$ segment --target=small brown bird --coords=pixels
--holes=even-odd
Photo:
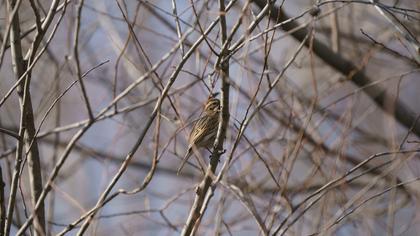
[[[181,164],[178,169],[177,174],[179,174],[186,162],[193,152],[193,147],[198,148],[204,147],[209,149],[213,144],[216,137],[219,122],[220,104],[219,99],[213,97],[208,99],[205,106],[204,111],[204,115],[196,121],[193,127],[188,140],[189,144],[187,151]]]

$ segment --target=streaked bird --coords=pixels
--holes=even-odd
[[[204,110],[203,116],[198,119],[195,123],[190,134],[188,142],[189,144],[187,151],[184,157],[182,162],[177,171],[178,175],[193,152],[193,148],[200,148],[204,147],[207,148],[211,148],[215,140],[219,123],[220,104],[220,100],[216,98],[212,97],[207,100]]]

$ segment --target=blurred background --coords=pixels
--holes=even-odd
[[[199,165],[208,165],[210,153],[203,149],[198,158],[192,157],[179,176],[176,171],[188,147],[188,136],[194,121],[200,117],[205,101],[211,93],[220,92],[224,74],[229,82],[229,120],[224,147],[215,175],[220,177],[212,186],[213,191],[201,220],[196,227],[196,235],[417,235],[419,229],[420,127],[420,42],[420,2],[413,0],[349,1],[184,0],[136,1],[114,0],[32,0],[28,1],[6,0],[0,3],[1,60],[0,65],[0,163],[4,186],[1,190],[1,232],[10,224],[10,234],[37,235],[75,234],[99,235],[180,235],[193,207],[197,186],[205,176]],[[46,205],[38,207],[39,225],[31,224],[24,230],[38,200]],[[220,59],[228,63],[229,75],[220,70]],[[228,42],[222,51],[224,26]]]

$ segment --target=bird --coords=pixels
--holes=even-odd
[[[220,100],[213,96],[208,99],[204,108],[203,115],[195,123],[193,127],[189,136],[188,143],[189,143],[187,151],[177,171],[177,175],[179,175],[183,167],[187,161],[189,157],[193,154],[193,148],[200,148],[204,147],[208,149],[212,146],[216,137],[218,127],[219,123],[220,105]]]

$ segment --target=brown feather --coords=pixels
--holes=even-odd
[[[189,137],[189,145],[187,151],[181,164],[178,169],[177,174],[179,174],[186,162],[193,152],[192,147],[198,148],[205,147],[209,148],[214,142],[217,132],[219,122],[220,102],[217,98],[210,98],[207,102],[204,111],[204,115],[196,121],[193,127]]]

